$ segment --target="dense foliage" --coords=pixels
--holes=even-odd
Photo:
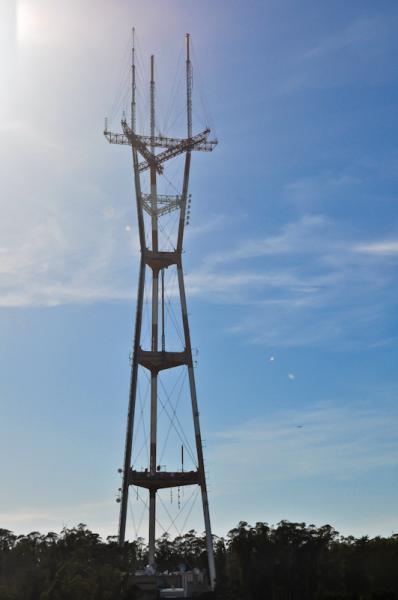
[[[216,593],[209,596],[222,600],[309,600],[314,599],[388,600],[398,598],[398,534],[388,538],[343,538],[329,525],[318,528],[312,525],[282,521],[275,528],[259,522],[254,528],[243,521],[224,538],[215,538],[218,585]],[[104,540],[81,524],[75,528],[63,530],[60,535],[51,532],[45,535],[34,532],[19,537],[5,529],[0,529],[0,600],[112,600],[133,599],[137,597],[128,575],[147,561],[146,549],[141,539],[127,544],[122,550],[118,548],[115,538]],[[206,554],[204,538],[192,531],[172,541],[166,534],[158,541],[157,558],[159,570],[174,569],[183,562],[189,567],[206,568]]]

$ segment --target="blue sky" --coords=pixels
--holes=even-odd
[[[19,532],[56,529],[83,521],[106,536],[116,531],[118,512],[115,496],[123,451],[138,255],[129,150],[108,145],[102,135],[104,116],[114,112],[112,126],[117,127],[116,97],[124,71],[131,27],[135,25],[143,58],[155,53],[160,89],[167,100],[186,31],[191,32],[200,76],[220,144],[211,155],[194,155],[191,183],[192,217],[186,240],[186,280],[194,348],[198,348],[197,382],[210,483],[212,520],[215,533],[223,534],[240,520],[277,522],[282,518],[323,524],[328,522],[345,534],[390,534],[397,529],[398,410],[397,405],[397,165],[397,6],[395,2],[235,1],[93,1],[22,1],[1,3],[2,77],[1,103],[0,344],[0,444],[1,456],[0,525]],[[201,530],[200,510],[194,509],[192,524]]]

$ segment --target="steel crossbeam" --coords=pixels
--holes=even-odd
[[[176,138],[161,136],[157,136],[152,139],[150,136],[138,135],[137,136],[144,144],[148,146],[152,144],[154,147],[159,148],[171,149],[177,147],[183,142],[187,142],[188,138]],[[123,145],[132,145],[130,139],[123,133],[118,133],[112,132],[107,129],[103,132],[109,143]],[[196,143],[192,150],[199,151],[210,152],[214,149],[218,142],[217,140],[207,140],[204,142]]]
[[[158,168],[161,168],[162,163],[188,151],[194,150],[196,145],[205,142],[210,131],[208,128],[201,133],[191,138],[188,138],[181,140],[180,144],[173,147],[167,149],[163,152],[156,155],[156,164]],[[151,167],[151,161],[146,160],[138,164],[138,170],[142,172]]]
[[[182,196],[180,195],[157,195],[157,206],[155,211],[158,216],[164,215],[176,210],[181,206]],[[150,215],[154,215],[154,210],[151,202],[152,198],[151,194],[142,193],[141,196],[144,210]]]

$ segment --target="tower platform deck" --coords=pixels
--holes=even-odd
[[[160,472],[152,473],[148,471],[140,471],[130,470],[129,479],[129,484],[145,488],[151,490],[155,490],[174,487],[178,487],[192,485],[198,485],[200,482],[199,473],[198,471],[176,472]]]

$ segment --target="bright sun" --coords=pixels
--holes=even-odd
[[[44,20],[37,7],[33,6],[27,2],[23,1],[19,1],[17,11],[17,39],[19,43],[32,42],[40,42],[41,37],[44,32],[43,30],[45,26]]]

